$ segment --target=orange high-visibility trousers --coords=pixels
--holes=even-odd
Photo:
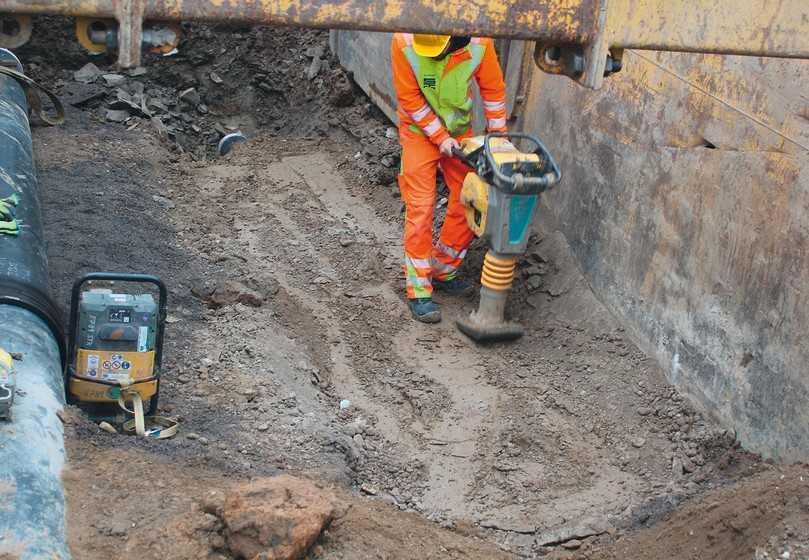
[[[454,277],[474,236],[466,221],[464,209],[460,201],[460,194],[465,176],[472,169],[455,158],[448,158],[441,155],[437,146],[426,137],[418,134],[405,127],[400,127],[399,134],[402,151],[399,184],[401,194],[406,206],[404,237],[406,287],[408,299],[432,297],[432,279],[448,280]],[[437,244],[433,245],[433,224],[436,195],[436,174],[439,164],[449,189],[447,212]]]

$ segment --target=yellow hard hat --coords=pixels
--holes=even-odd
[[[451,35],[440,35],[414,34],[413,39],[413,47],[416,54],[425,57],[435,57],[441,54],[451,39]]]

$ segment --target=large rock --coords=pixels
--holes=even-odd
[[[235,557],[250,560],[295,560],[303,557],[335,515],[336,498],[333,494],[318,487],[309,481],[283,475],[273,478],[258,480],[238,486],[226,496],[222,514],[225,536],[229,548]]]
[[[217,286],[205,299],[209,306],[215,308],[238,303],[249,306],[256,307],[260,307],[264,302],[264,296],[241,282],[228,280]]]

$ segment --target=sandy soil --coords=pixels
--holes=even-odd
[[[633,345],[584,284],[560,235],[538,229],[522,262],[509,313],[528,327],[528,336],[510,345],[475,346],[454,329],[453,320],[474,308],[474,299],[442,298],[445,322],[433,327],[412,322],[404,304],[401,265],[401,203],[393,185],[398,147],[387,123],[326,54],[318,78],[308,80],[312,49],[327,44],[322,33],[196,28],[178,57],[152,61],[146,74],[118,86],[170,101],[188,87],[199,88],[206,112],[179,103],[163,117],[171,133],[140,116],[121,124],[106,122],[106,109],[115,88],[78,85],[71,76],[90,59],[74,50],[49,48],[60,33],[38,37],[20,53],[35,74],[73,100],[65,127],[34,129],[54,294],[65,306],[73,278],[91,269],[158,273],[171,287],[161,411],[182,421],[179,437],[149,443],[102,432],[76,410],[67,423],[69,540],[76,558],[229,558],[200,506],[211,489],[224,490],[236,482],[288,472],[330,484],[350,506],[310,553],[311,558],[723,558],[808,557],[807,470],[771,466],[735,447],[732,436],[693,409],[666,383],[660,370]],[[217,129],[235,124],[249,132],[250,140],[222,159],[213,154]],[[485,247],[475,245],[465,272],[476,279]],[[62,20],[38,20],[38,26],[53,25],[67,35]]]

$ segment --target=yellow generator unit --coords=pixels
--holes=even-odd
[[[137,274],[91,273],[79,279],[73,286],[69,335],[68,398],[97,419],[116,419],[120,417],[120,408],[134,416],[130,423],[139,432],[144,432],[144,416],[153,416],[157,410],[167,301],[167,290],[162,281],[154,276]],[[148,284],[158,289],[160,299],[156,302],[152,293],[122,293],[109,288],[85,288],[88,283],[101,281],[109,283]],[[144,403],[149,403],[144,415]]]

